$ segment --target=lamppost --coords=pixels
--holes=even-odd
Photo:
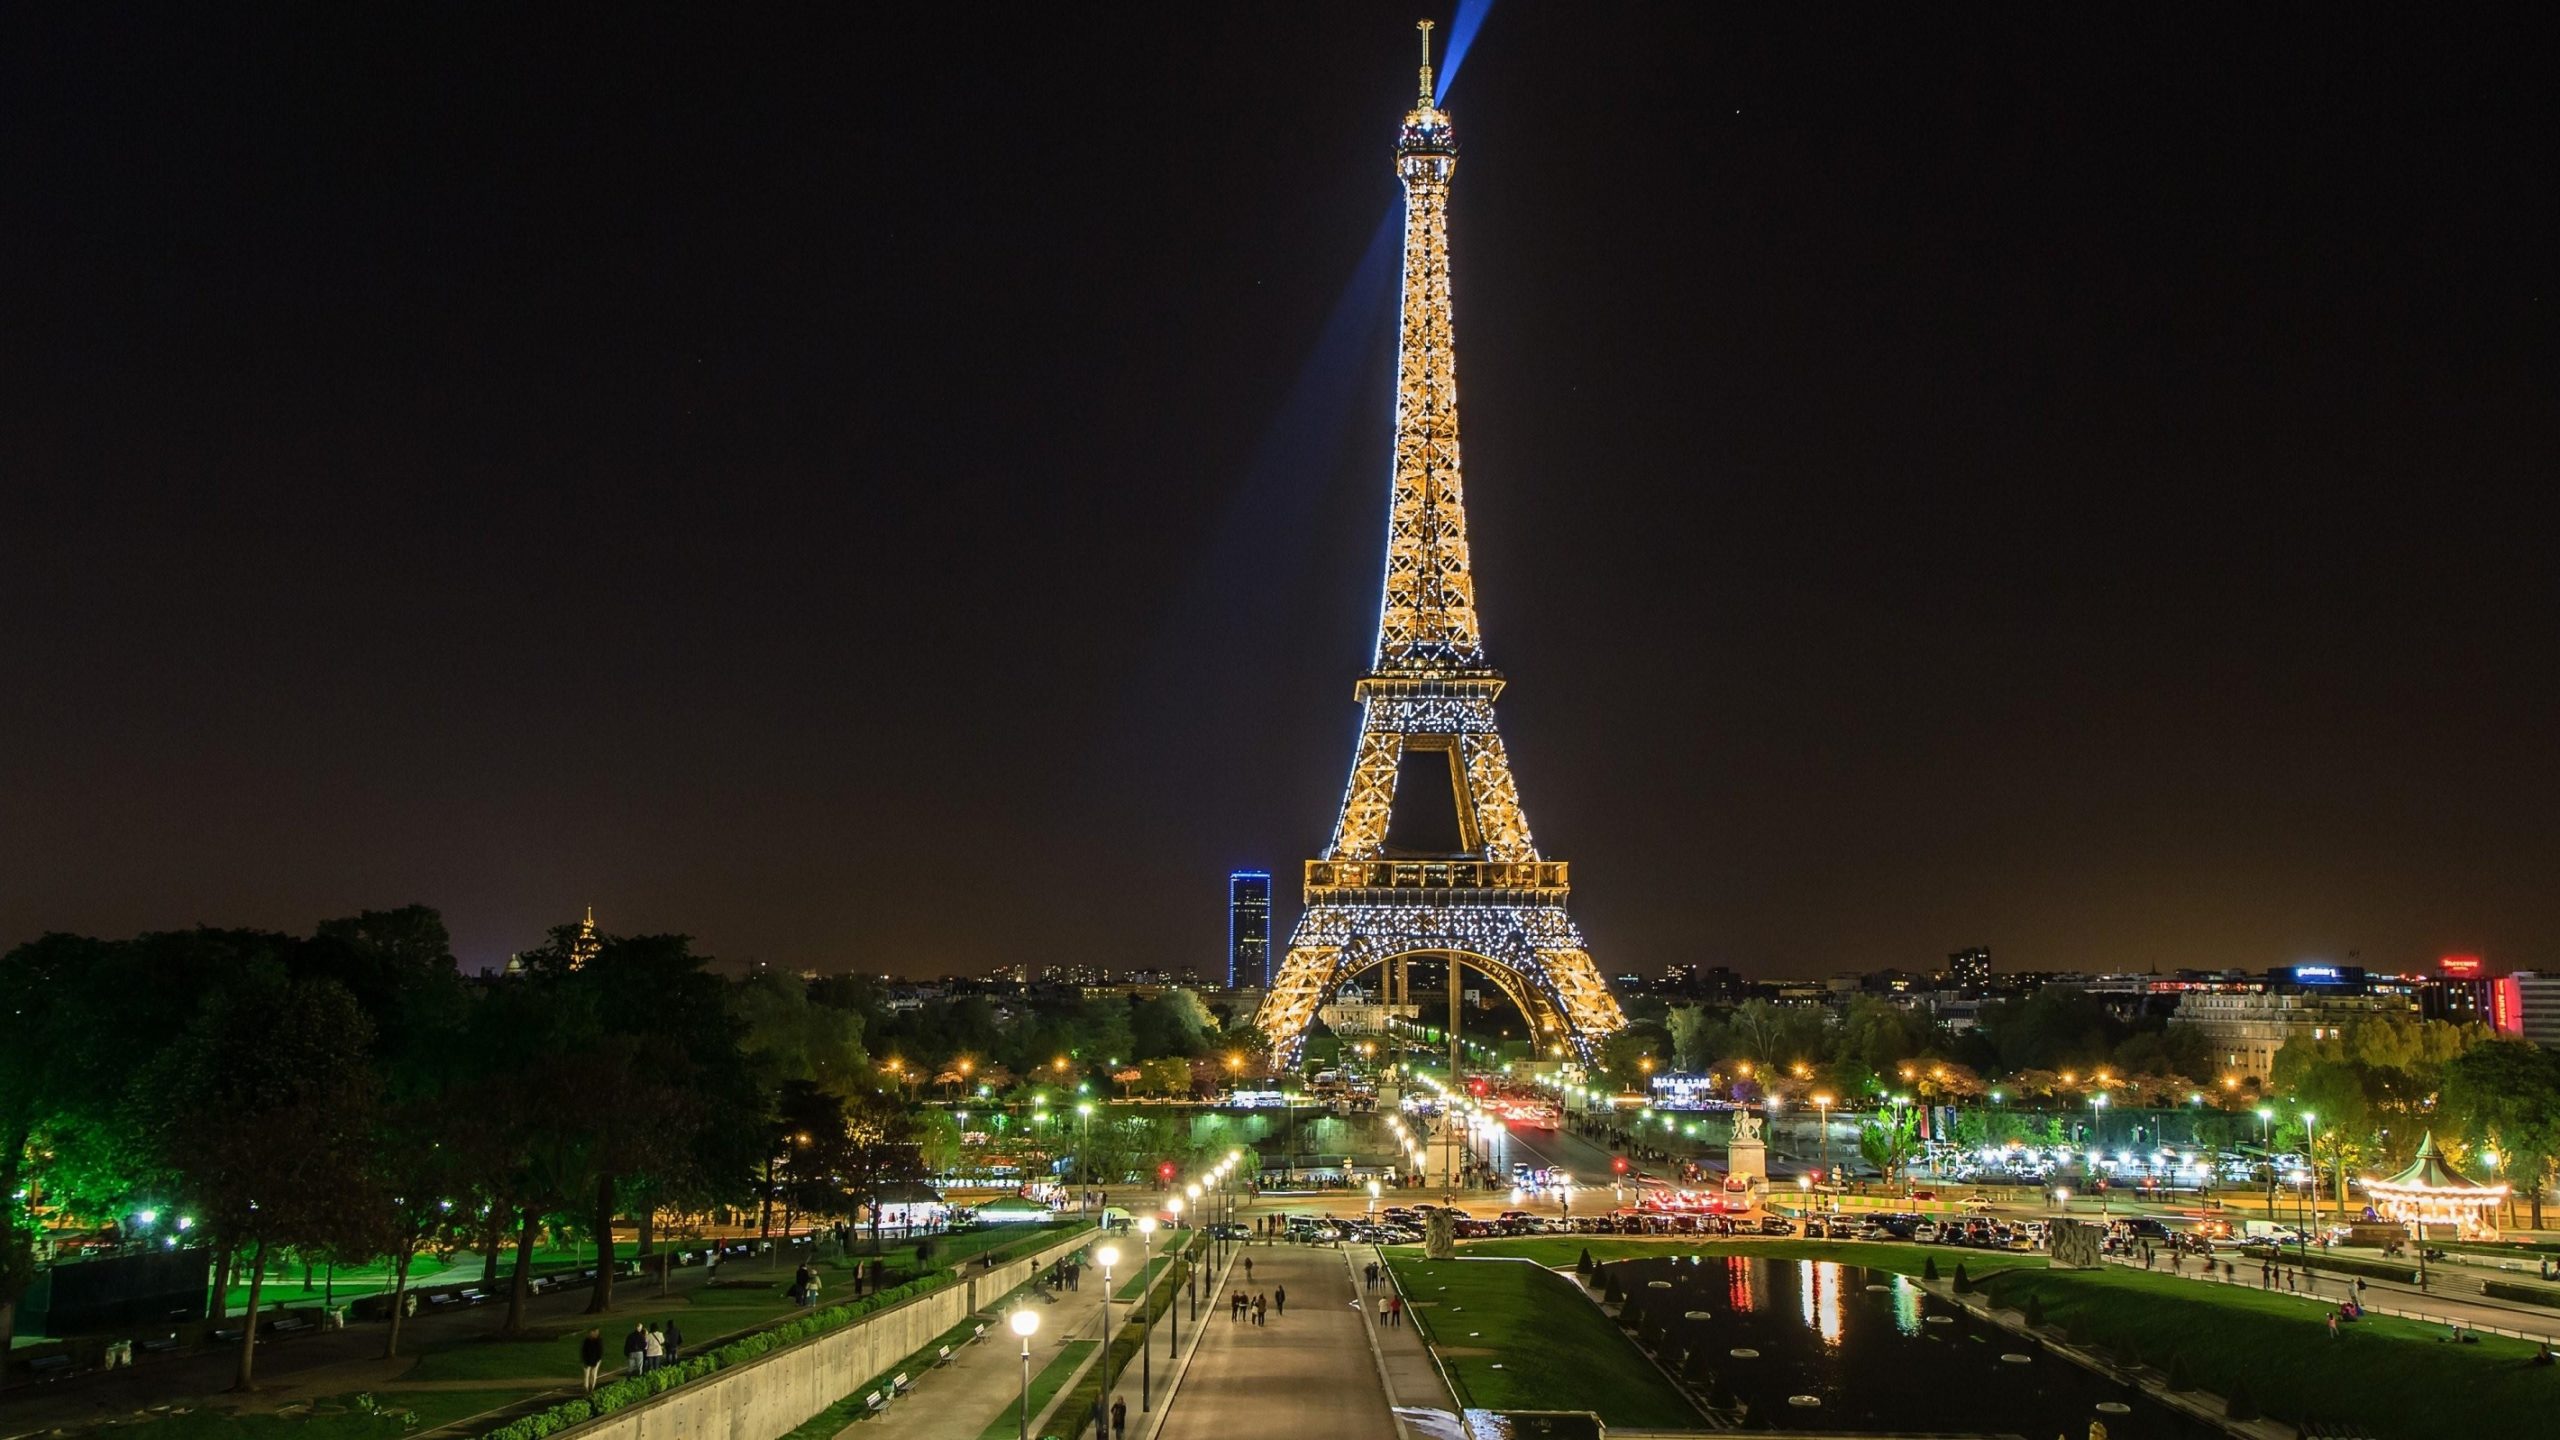
[[[1141,1307],[1142,1353],[1142,1414],[1150,1410],[1153,1307],[1151,1303],[1152,1275],[1152,1236],[1156,1228],[1154,1216],[1140,1218],[1138,1225],[1144,1248],[1140,1276],[1140,1295],[1137,1302]]]
[[[1172,1216],[1171,1228],[1178,1229],[1185,1202],[1183,1196],[1168,1197],[1166,1204],[1167,1213]],[[1169,1326],[1168,1355],[1169,1362],[1173,1359],[1178,1339],[1179,1317],[1177,1313]],[[1193,1320],[1197,1323],[1197,1294],[1196,1269],[1190,1274]],[[1169,1255],[1174,1238],[1168,1234]]]
[[[2272,1224],[2275,1218],[2275,1166],[2272,1153],[2271,1126],[2274,1111],[2270,1108],[2260,1108],[2255,1112],[2262,1123],[2262,1158],[2267,1174],[2265,1205],[2267,1221]]]
[[[1108,1393],[1112,1377],[1109,1360],[1114,1338],[1110,1317],[1111,1304],[1114,1293],[1114,1268],[1120,1256],[1118,1247],[1105,1243],[1095,1251],[1095,1260],[1101,1265],[1103,1272],[1102,1307],[1102,1348],[1101,1365],[1104,1378],[1104,1393]]]
[[[1823,1178],[1827,1181],[1831,1178],[1829,1174],[1828,1153],[1829,1130],[1828,1125],[1828,1111],[1833,1099],[1827,1092],[1817,1092],[1813,1098],[1821,1117],[1820,1164]]]
[[[1381,1184],[1377,1179],[1373,1178],[1367,1182],[1368,1206],[1368,1220],[1375,1225],[1379,1200],[1381,1196]]]
[[[2306,1222],[2301,1239],[2301,1248],[2307,1253],[2308,1227],[2318,1224],[2317,1189],[2317,1131],[2315,1113],[2307,1110],[2301,1113],[2306,1129],[2305,1197]]]
[[[1078,1169],[1081,1177],[1086,1183],[1090,1182],[1093,1172],[1090,1157],[1090,1119],[1094,1108],[1091,1102],[1079,1102],[1076,1107],[1080,1122],[1079,1161]]]
[[[1031,1377],[1031,1338],[1041,1323],[1037,1313],[1027,1308],[1017,1308],[1009,1319],[1010,1329],[1021,1339],[1021,1352],[1022,1380],[1020,1394],[1020,1417],[1018,1431],[1019,1440],[1028,1440],[1029,1422],[1029,1389]]]

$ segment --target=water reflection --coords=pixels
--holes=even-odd
[[[2091,1420],[2103,1418],[2113,1440],[2218,1440],[2215,1434],[2118,1383],[2098,1376],[1935,1299],[1907,1278],[1838,1261],[1782,1260],[1729,1256],[1624,1261],[1606,1267],[1637,1317],[1628,1328],[1661,1364],[1705,1400],[1717,1422],[1747,1430],[2083,1434]],[[1999,1356],[2015,1348],[2034,1352],[2026,1364],[2005,1364]],[[1783,1264],[1795,1266],[1793,1293],[1781,1292]],[[2099,1412],[2100,1403],[2132,1405],[2130,1413]]]
[[[1799,1261],[1803,1316],[1828,1347],[1835,1350],[1840,1346],[1843,1335],[1841,1287],[1841,1266],[1836,1262],[1817,1262]]]

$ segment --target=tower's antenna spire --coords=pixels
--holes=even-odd
[[[1434,29],[1434,22],[1426,17],[1418,21],[1421,47],[1421,63],[1419,87],[1419,103],[1427,108],[1433,103],[1434,87],[1430,32]]]

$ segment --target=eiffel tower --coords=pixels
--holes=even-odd
[[[1568,866],[1537,851],[1493,713],[1505,680],[1486,662],[1477,621],[1463,505],[1445,203],[1458,153],[1449,116],[1435,105],[1426,20],[1419,100],[1403,121],[1394,152],[1406,194],[1393,477],[1383,596],[1374,664],[1354,688],[1365,717],[1340,814],[1324,857],[1305,863],[1304,911],[1255,1020],[1284,1062],[1295,1062],[1317,1010],[1348,980],[1382,968],[1388,995],[1410,994],[1410,962],[1424,957],[1449,965],[1453,1014],[1461,966],[1483,973],[1533,1025],[1541,1053],[1566,1044],[1584,1058],[1625,1020],[1567,912]],[[1454,850],[1403,852],[1388,846],[1400,775],[1444,756],[1457,814]]]

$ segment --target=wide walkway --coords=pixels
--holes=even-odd
[[[1271,1312],[1264,1326],[1229,1320],[1223,1303],[1207,1318],[1208,1335],[1192,1358],[1157,1432],[1157,1440],[1224,1440],[1283,1429],[1328,1440],[1393,1440],[1397,1433],[1366,1330],[1355,1276],[1345,1260],[1366,1257],[1368,1251],[1257,1243],[1246,1250],[1255,1263],[1251,1292],[1267,1294],[1286,1287],[1287,1313]],[[1245,1287],[1240,1264],[1229,1272],[1228,1290]],[[1132,1430],[1139,1419],[1131,1394]]]

